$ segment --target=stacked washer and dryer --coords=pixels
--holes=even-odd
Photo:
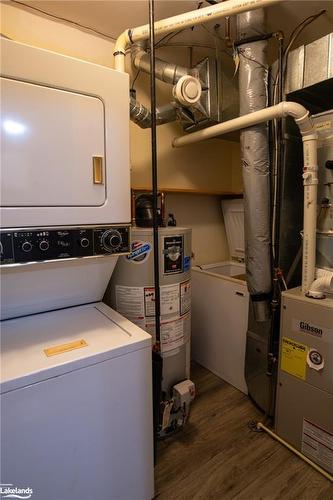
[[[1,335],[2,357],[1,380],[1,430],[2,446],[1,481],[9,496],[28,491],[34,498],[42,500],[108,498],[146,500],[153,497],[153,449],[151,351],[151,336],[101,302],[118,257],[130,251],[129,122],[128,75],[99,66],[1,38],[2,69],[1,80],[2,103],[1,270],[2,285],[1,304]]]

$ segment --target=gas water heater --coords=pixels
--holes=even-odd
[[[194,384],[189,380],[190,372],[191,297],[191,229],[180,227],[159,227],[160,292],[161,310],[161,355],[163,359],[161,416],[160,436],[170,433],[183,425],[187,419],[190,403],[194,396]],[[153,232],[152,228],[133,227],[132,232],[132,245],[130,254],[119,259],[104,299],[106,303],[110,305],[127,318],[155,337],[155,298],[153,256]]]

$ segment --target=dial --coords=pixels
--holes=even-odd
[[[32,243],[29,241],[24,241],[21,246],[22,251],[26,252],[30,252],[32,249]]]
[[[90,244],[90,242],[88,238],[87,238],[84,237],[80,239],[79,243],[82,248],[87,248]]]
[[[42,251],[47,251],[49,248],[49,242],[47,240],[43,240],[39,242],[39,249]]]
[[[113,252],[119,249],[122,243],[122,237],[120,233],[120,232],[115,229],[110,229],[103,234],[102,239],[102,244],[105,250],[111,252]]]

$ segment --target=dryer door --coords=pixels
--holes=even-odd
[[[6,207],[94,207],[104,205],[106,197],[105,174],[105,151],[104,106],[102,100],[96,97],[6,78],[1,78],[2,107],[1,148],[2,181],[1,206]]]

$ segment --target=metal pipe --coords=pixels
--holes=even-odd
[[[235,15],[247,11],[256,9],[260,7],[264,7],[279,3],[283,0],[227,0],[229,1],[219,3],[215,5],[192,11],[185,13],[159,21],[154,24],[154,29],[155,35],[160,35],[184,28],[206,23],[216,19]],[[137,41],[149,39],[149,25],[147,25],[125,30],[118,38],[115,44],[114,52],[115,62],[115,70],[125,72],[125,62],[126,48]]]
[[[175,85],[181,77],[190,74],[190,69],[185,67],[164,61],[158,58],[155,58],[155,77],[162,81]],[[141,42],[133,44],[131,48],[132,60],[134,67],[146,73],[150,74],[150,59],[149,55],[145,50],[144,44]]]
[[[174,147],[178,147],[198,142],[210,138],[216,137],[229,132],[239,130],[256,124],[283,117],[290,116],[294,119],[301,133],[303,142],[303,173],[304,195],[304,216],[303,255],[302,278],[302,292],[307,293],[313,283],[315,275],[316,231],[317,189],[318,180],[317,175],[318,170],[317,157],[317,133],[313,126],[308,110],[298,103],[287,101],[237,118],[181,137],[175,138],[172,143]]]

